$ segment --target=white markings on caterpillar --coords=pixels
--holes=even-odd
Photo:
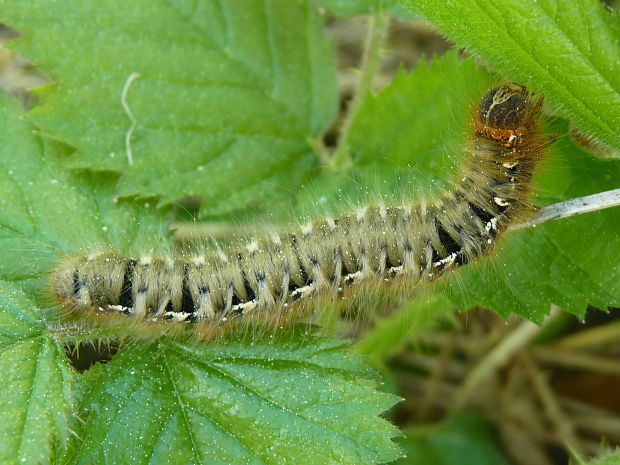
[[[515,168],[520,163],[517,161],[509,161],[511,162],[506,162],[502,163],[502,166],[506,168],[511,169]]]
[[[104,253],[100,252],[95,252],[97,253],[93,253],[87,256],[86,259],[88,261],[93,261],[99,258]]]
[[[509,205],[510,204],[506,199],[499,197],[496,196],[492,198],[496,204],[502,207],[505,207]]]
[[[311,284],[300,288],[298,288],[291,293],[291,297],[295,300],[299,299],[300,298],[307,297],[309,296],[314,292],[315,288],[313,284]]]
[[[182,323],[188,322],[188,320],[192,315],[192,314],[184,312],[166,312],[164,315],[170,320],[177,322]]]
[[[409,205],[400,205],[396,207],[400,212],[401,210],[404,219],[407,220],[409,217],[411,213],[411,206]]]
[[[233,313],[237,313],[246,314],[250,313],[256,306],[257,304],[256,300],[251,300],[253,301],[246,302],[233,306],[232,309]]]
[[[388,270],[388,274],[389,272],[392,276],[396,276],[404,272],[404,268],[403,265],[398,266],[390,267]]]
[[[249,254],[253,254],[259,251],[259,244],[257,240],[254,240],[247,244],[246,249]]]
[[[427,205],[425,200],[421,200],[420,203],[420,212],[422,216],[426,216],[427,212]]]
[[[215,310],[212,305],[210,296],[210,292],[207,286],[200,290],[199,297],[197,313],[199,318],[211,318],[215,317]]]
[[[386,222],[385,221],[387,217],[387,211],[386,207],[382,202],[379,206],[379,214],[382,222]]]
[[[273,232],[269,234],[272,241],[276,246],[280,246],[282,245],[282,241],[279,234],[274,232]]]
[[[304,236],[307,236],[311,234],[313,229],[313,227],[312,223],[307,223],[301,227],[301,231]]]
[[[349,284],[355,282],[357,278],[361,278],[363,275],[362,271],[357,271],[357,272],[346,275],[343,279],[343,281],[347,284]]]
[[[496,231],[497,229],[497,223],[498,221],[496,217],[493,218],[492,218],[486,223],[485,227],[486,231]]]
[[[205,256],[203,255],[198,255],[191,257],[191,261],[194,265],[199,266],[201,266],[205,264],[206,263]]]
[[[218,258],[225,264],[229,262],[229,258],[228,257],[224,252],[217,241],[214,238],[213,240]]]
[[[455,261],[458,256],[458,254],[456,253],[452,253],[447,257],[443,259],[433,263],[433,266],[437,267],[446,266],[451,266]]]
[[[124,313],[130,315],[133,313],[133,309],[131,307],[127,307],[120,305],[110,305],[105,308],[101,307],[97,307],[98,312],[106,312],[110,310],[115,311],[120,313]]]

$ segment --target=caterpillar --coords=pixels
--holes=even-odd
[[[70,257],[53,271],[50,283],[53,293],[63,306],[76,314],[91,312],[124,315],[135,320],[158,322],[168,320],[216,328],[238,320],[282,320],[299,313],[306,303],[318,296],[337,298],[366,283],[434,281],[448,271],[469,263],[493,249],[499,237],[512,222],[523,220],[535,210],[528,200],[533,172],[552,140],[541,135],[539,119],[544,96],[534,97],[523,85],[505,84],[489,90],[474,111],[474,135],[462,173],[451,190],[435,201],[400,205],[370,205],[338,217],[328,217],[308,224],[295,231],[268,234],[243,247],[232,248],[225,253],[184,255],[172,258],[155,256],[129,257],[110,252]]]

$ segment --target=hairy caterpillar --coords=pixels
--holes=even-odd
[[[279,321],[297,313],[314,295],[336,298],[362,283],[406,280],[413,283],[434,280],[447,271],[470,262],[493,248],[499,235],[513,222],[522,220],[534,210],[528,202],[532,174],[550,140],[541,136],[538,120],[543,100],[528,93],[525,87],[512,83],[489,89],[474,113],[475,136],[468,149],[469,155],[459,180],[450,191],[434,202],[391,206],[379,205],[369,206],[336,218],[326,218],[304,226],[299,231],[271,234],[254,241],[244,248],[233,249],[224,254],[181,256],[175,258],[147,256],[132,258],[108,252],[70,258],[55,270],[51,279],[52,290],[63,306],[78,314],[92,311],[108,314],[124,314],[136,320],[189,322],[215,329],[237,320]]]

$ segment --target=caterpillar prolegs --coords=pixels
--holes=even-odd
[[[108,252],[70,258],[55,270],[51,279],[52,290],[63,306],[76,313],[93,312],[124,314],[133,319],[151,321],[169,320],[201,324],[213,327],[238,319],[278,319],[295,313],[309,300],[319,295],[335,298],[364,283],[403,280],[413,283],[434,280],[447,271],[468,263],[491,250],[502,232],[513,222],[521,220],[534,210],[528,202],[533,171],[550,141],[541,136],[538,120],[543,99],[529,94],[524,86],[507,84],[489,90],[474,113],[474,135],[462,173],[452,189],[434,202],[403,205],[372,205],[339,217],[328,217],[302,227],[296,231],[271,234],[253,241],[249,245],[218,254],[171,257],[146,256],[131,258]]]

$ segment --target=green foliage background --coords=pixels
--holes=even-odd
[[[379,379],[342,341],[316,338],[296,329],[275,339],[238,340],[209,346],[168,339],[130,344],[111,362],[78,375],[69,364],[62,344],[77,338],[59,329],[46,311],[46,275],[62,255],[109,247],[131,253],[146,245],[165,248],[174,202],[189,195],[201,198],[201,218],[293,207],[298,211],[314,211],[317,191],[333,206],[343,197],[351,203],[378,196],[400,200],[435,194],[447,185],[460,160],[468,126],[468,107],[494,82],[512,79],[544,93],[550,110],[549,129],[560,137],[536,181],[538,203],[545,204],[620,186],[620,162],[593,158],[567,138],[569,121],[612,147],[620,150],[620,58],[618,16],[603,10],[595,0],[544,0],[524,7],[518,0],[438,2],[410,1],[407,9],[397,2],[252,0],[216,1],[109,1],[92,4],[73,0],[0,0],[0,20],[24,34],[11,48],[34,63],[55,82],[36,91],[42,104],[26,113],[5,94],[0,101],[0,310],[0,372],[7,381],[0,386],[0,463],[204,463],[385,463],[399,457],[400,449],[390,441],[398,431],[379,415],[396,402],[396,397],[376,390]],[[428,300],[431,316],[446,307],[486,306],[505,315],[515,312],[540,322],[553,303],[581,317],[588,303],[604,308],[619,301],[620,216],[610,209],[510,234],[497,256],[461,270]],[[333,47],[324,32],[324,9],[343,15],[367,12],[426,17],[479,60],[459,58],[455,52],[427,61],[410,74],[400,72],[382,93],[363,95],[339,148],[346,162],[334,170],[320,167],[329,157],[319,140],[334,120],[338,103]],[[361,351],[389,354],[406,338],[401,325],[387,322],[360,344]],[[141,75],[128,90],[127,101],[138,122],[132,140],[134,164],[128,164],[124,143],[130,122],[121,104],[121,92],[132,72]]]

